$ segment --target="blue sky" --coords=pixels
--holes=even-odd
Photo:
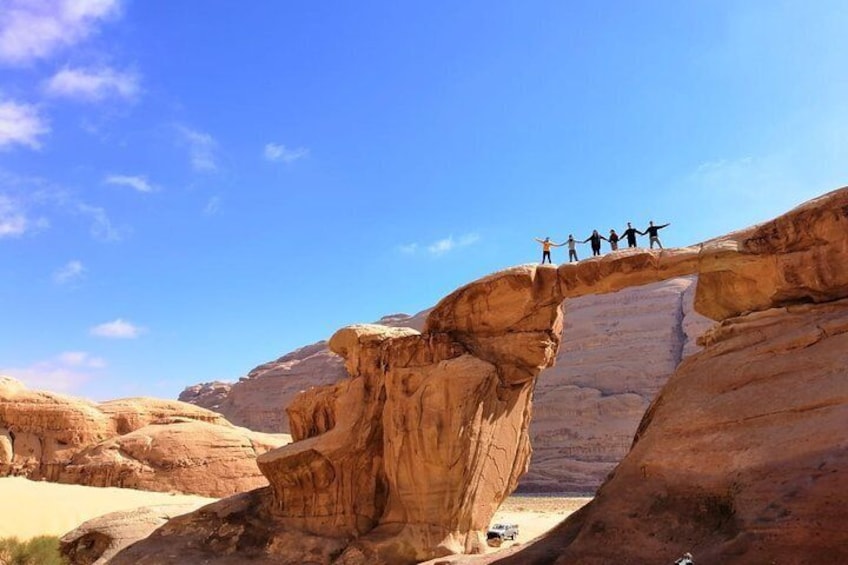
[[[666,247],[690,244],[768,219],[811,197],[845,184],[848,171],[848,35],[848,4],[840,1],[454,2],[253,2],[77,0],[71,1],[0,0],[0,371],[39,387],[102,399],[133,395],[175,397],[185,385],[216,379],[230,380],[298,346],[327,337],[338,327],[401,311],[414,314],[458,286],[490,272],[540,258],[534,237],[564,238],[654,221],[673,224],[661,233]]]

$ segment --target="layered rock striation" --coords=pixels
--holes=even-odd
[[[166,492],[174,491],[218,497],[226,496],[268,484],[254,463],[257,455],[286,443],[287,438],[235,427],[218,414],[186,403],[144,398],[122,399],[98,404],[70,396],[26,389],[20,382],[3,377],[0,381],[0,475],[23,475],[30,478],[93,486],[114,486]]]
[[[531,399],[539,372],[553,363],[561,333],[563,299],[693,274],[699,275],[694,301],[697,310],[725,323],[704,340],[708,348],[685,362],[647,412],[633,449],[592,503],[545,540],[512,557],[514,563],[606,563],[639,542],[630,562],[657,562],[685,547],[713,556],[758,563],[759,555],[739,559],[783,536],[769,555],[821,555],[841,557],[846,535],[838,528],[823,533],[812,517],[819,511],[844,523],[845,459],[845,327],[843,299],[848,297],[848,190],[843,188],[771,222],[690,248],[659,251],[627,250],[560,268],[524,266],[497,273],[461,288],[441,301],[429,315],[423,332],[360,325],[338,331],[329,346],[344,358],[349,380],[302,394],[288,411],[298,441],[260,456],[258,463],[272,486],[234,497],[172,521],[117,556],[114,563],[240,562],[405,563],[480,549],[482,530],[528,464]],[[783,371],[797,354],[804,364],[819,361],[809,379],[778,396],[801,370]],[[774,308],[798,315],[793,326],[767,328]],[[755,368],[748,361],[751,355],[764,362]]]

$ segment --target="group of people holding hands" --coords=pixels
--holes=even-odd
[[[589,237],[582,241],[574,239],[573,235],[569,234],[568,239],[562,243],[554,243],[548,236],[544,240],[535,238],[542,246],[543,251],[542,258],[542,265],[547,258],[547,263],[551,263],[551,247],[557,247],[568,246],[569,256],[569,262],[578,261],[576,249],[576,244],[590,242],[594,256],[601,256],[601,240],[607,241],[610,245],[611,251],[616,251],[620,240],[626,239],[629,248],[637,247],[637,235],[648,235],[651,250],[655,244],[661,249],[663,248],[658,235],[659,230],[671,224],[655,225],[651,220],[644,232],[633,228],[629,221],[626,228],[620,236],[614,229],[610,229],[609,237],[602,236],[596,229]]]

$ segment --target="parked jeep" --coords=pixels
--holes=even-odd
[[[517,524],[510,524],[496,523],[490,527],[487,533],[487,541],[489,545],[495,547],[500,546],[503,541],[508,540],[513,540],[518,536],[519,528]]]

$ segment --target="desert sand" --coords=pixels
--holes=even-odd
[[[41,535],[53,535],[60,536],[87,520],[111,512],[153,505],[197,503],[197,508],[218,499],[198,496],[152,492],[111,487],[107,488],[89,487],[29,480],[21,477],[0,477],[0,499],[4,511],[0,520],[0,538],[17,537],[22,540]]]
[[[213,502],[218,499],[189,495],[161,493],[119,488],[101,488],[33,481],[20,477],[0,477],[0,498],[3,508],[14,511],[4,513],[0,521],[0,538],[15,537],[24,540],[40,535],[63,535],[85,521],[110,512],[154,505],[196,503],[198,507]],[[532,496],[521,495],[508,498],[494,517],[493,521],[519,524],[520,534],[516,542],[505,542],[503,548],[510,547],[515,543],[523,544],[547,531],[592,499],[584,497]]]

